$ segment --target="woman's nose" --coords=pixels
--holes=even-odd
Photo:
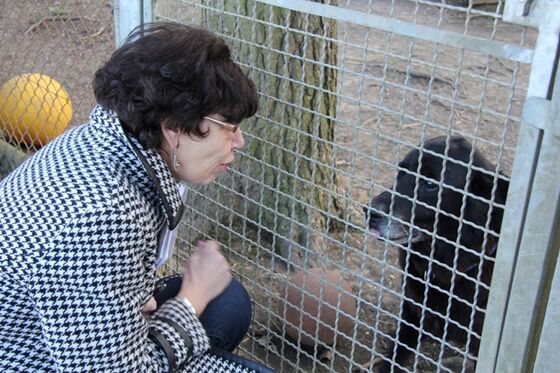
[[[240,128],[238,128],[238,130],[233,133],[234,137],[233,138],[233,144],[235,148],[239,149],[243,149],[245,145],[245,142],[244,137]]]

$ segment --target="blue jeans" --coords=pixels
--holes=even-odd
[[[260,364],[231,353],[240,343],[248,331],[252,317],[252,306],[250,297],[248,293],[238,280],[234,278],[221,294],[209,303],[199,318],[208,335],[212,349],[212,353],[251,369],[260,373],[274,373],[274,371]],[[177,295],[182,281],[182,276],[176,275],[160,279],[156,283],[154,295],[158,307],[167,300]]]
[[[248,331],[252,317],[252,306],[250,296],[244,287],[233,277],[231,282],[221,294],[209,303],[202,314],[199,318],[206,331],[211,347],[232,352],[238,346]],[[160,279],[156,283],[156,291],[154,295],[158,306],[162,304],[167,300],[177,295],[180,289],[183,276],[175,275]]]

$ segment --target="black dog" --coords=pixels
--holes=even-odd
[[[402,372],[405,364],[412,351],[417,350],[419,333],[441,343],[452,341],[466,344],[470,354],[477,357],[484,317],[484,312],[488,298],[488,289],[493,269],[493,261],[488,258],[494,258],[504,210],[496,204],[504,205],[509,184],[500,175],[495,182],[492,165],[462,137],[450,137],[447,142],[448,152],[445,158],[446,137],[436,137],[425,142],[421,150],[412,150],[400,163],[396,183],[390,190],[377,195],[365,209],[369,230],[380,239],[398,243],[401,248],[399,255],[399,263],[404,272],[403,277],[405,298],[395,343],[391,346],[388,357],[384,358],[375,368],[382,372],[389,372],[394,362],[393,372]]]

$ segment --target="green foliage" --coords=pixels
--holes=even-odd
[[[0,181],[4,178],[14,169],[25,160],[28,156],[27,154],[18,149],[1,139],[0,140]]]

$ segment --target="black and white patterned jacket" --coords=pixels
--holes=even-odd
[[[68,131],[35,154],[0,183],[0,372],[83,372],[168,372],[172,361],[180,372],[250,372],[207,352],[210,343],[197,317],[181,301],[169,300],[148,319],[143,318],[140,309],[149,299],[153,291],[159,232],[165,224],[172,229],[179,223],[183,206],[175,182],[160,155],[154,150],[147,151],[134,140],[126,136],[115,114],[98,106],[92,111],[90,123]]]

